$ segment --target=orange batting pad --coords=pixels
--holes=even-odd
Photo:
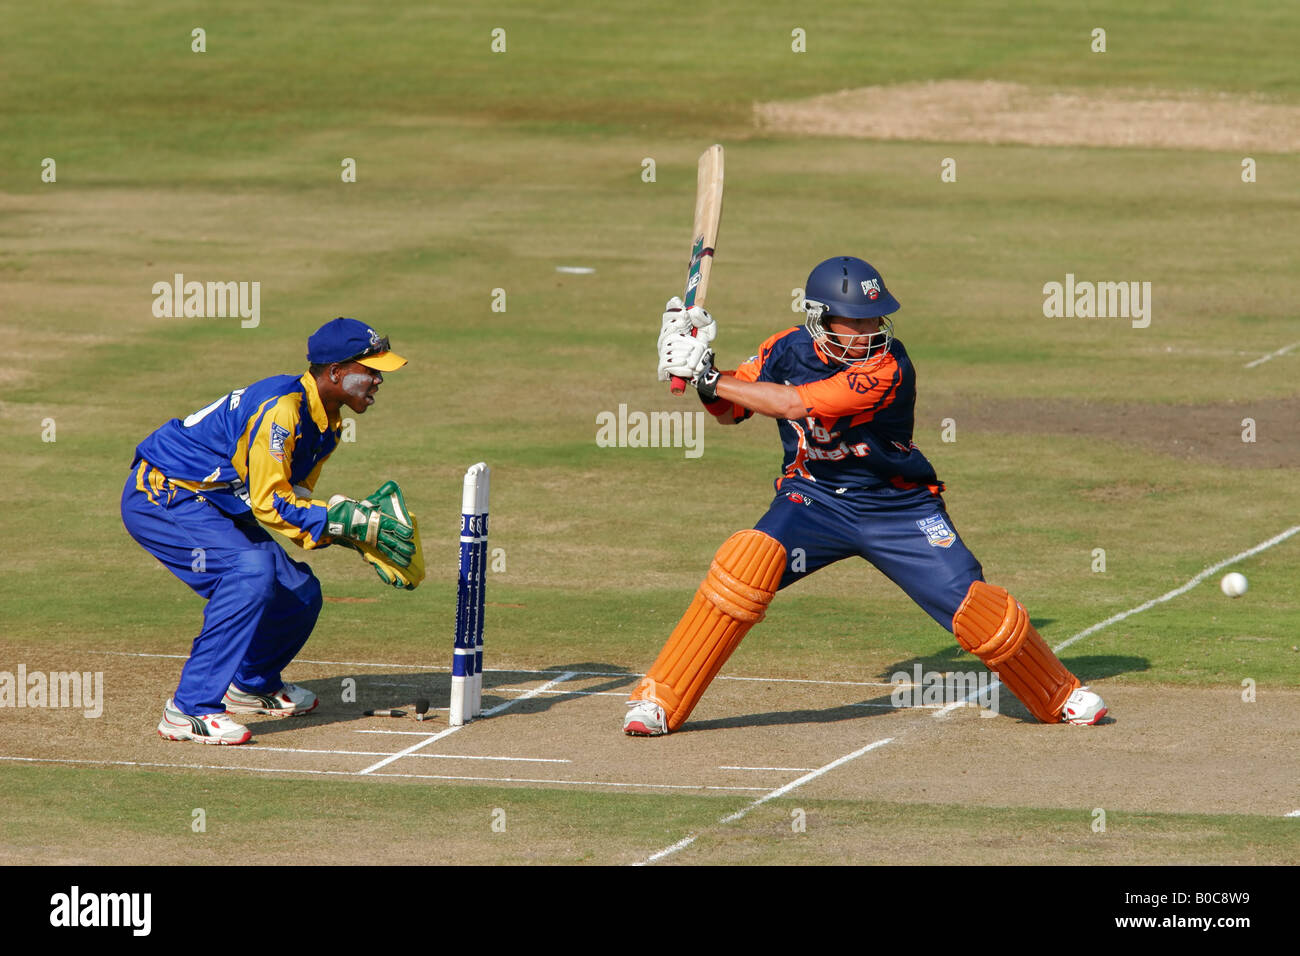
[[[785,570],[786,550],[780,542],[758,530],[745,530],[730,537],[718,551],[691,604],[666,643],[652,667],[633,694],[631,700],[653,699],[664,708],[669,732],[684,723],[702,695],[749,629],[763,619]]]
[[[953,619],[954,634],[963,648],[979,657],[1015,695],[1040,722],[1058,723],[1064,702],[1081,683],[1060,661],[1031,624],[1027,612],[1005,589],[977,581],[972,584]]]

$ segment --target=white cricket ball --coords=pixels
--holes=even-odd
[[[1239,597],[1248,591],[1248,582],[1245,576],[1236,572],[1232,572],[1223,577],[1220,584],[1222,592],[1226,595],[1233,598]]]

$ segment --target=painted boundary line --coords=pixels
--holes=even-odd
[[[1251,368],[1256,367],[1273,358],[1286,354],[1300,346],[1300,342],[1296,342],[1245,364],[1244,368]]]
[[[1143,612],[1186,593],[1220,570],[1270,548],[1300,532],[1300,525],[1296,525],[1253,547],[1204,569],[1181,586],[1126,611],[1118,613],[1079,632],[1053,648],[1054,652],[1058,653],[1076,642],[1126,618]],[[953,710],[964,706],[979,693],[974,692],[936,712],[932,717],[941,718]],[[1001,684],[995,679],[994,684]]]
[[[892,742],[894,737],[878,740],[858,750],[843,756],[774,790],[770,791],[740,810],[721,819],[718,824],[726,824],[738,821],[753,810],[771,800],[782,796],[836,768],[880,747]],[[691,845],[699,837],[696,833],[632,865],[641,866],[655,863]]]

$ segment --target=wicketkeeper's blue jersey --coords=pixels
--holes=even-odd
[[[197,493],[225,513],[235,517],[251,513],[260,523],[307,548],[317,547],[326,533],[327,506],[310,498],[324,462],[337,446],[341,432],[341,416],[327,416],[311,374],[274,376],[233,391],[183,419],[171,419],[136,446],[134,463],[139,489],[153,496],[162,492],[166,480]]]

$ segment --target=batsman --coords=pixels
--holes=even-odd
[[[999,677],[1039,722],[1095,725],[1107,712],[1106,704],[1063,665],[1032,625],[1024,607],[1004,589],[985,582],[981,566],[962,541],[941,497],[945,486],[913,440],[916,372],[888,317],[901,307],[877,270],[861,258],[831,258],[814,267],[805,286],[806,323],[774,334],[733,372],[714,367],[715,321],[702,307],[684,308],[679,298],[668,301],[658,342],[660,381],[676,377],[693,384],[706,408],[722,425],[740,424],[756,414],[776,419],[785,453],[772,504],[751,530],[738,531],[722,544],[690,605],[630,701],[623,731],[633,736],[659,736],[680,728],[744,635],[763,618],[776,593],[836,561],[855,556],[868,560]]]
[[[412,590],[424,576],[418,529],[395,482],[387,482],[369,498],[317,500],[313,492],[325,462],[340,444],[343,407],[361,415],[374,403],[385,372],[401,368],[407,361],[389,349],[389,340],[355,318],[336,318],[308,338],[307,371],[270,377],[232,391],[183,419],[171,419],[138,444],[121,499],[121,517],[129,535],[206,601],[203,628],[194,641],[173,697],[165,704],[158,732],[164,739],[233,745],[248,743],[252,732],[230,715],[255,714],[285,717],[307,714],[319,704],[313,691],[284,681],[281,673],[309,638],[322,606],[322,590],[309,565],[292,559],[276,538],[311,551],[337,542],[359,551],[386,584]]]

